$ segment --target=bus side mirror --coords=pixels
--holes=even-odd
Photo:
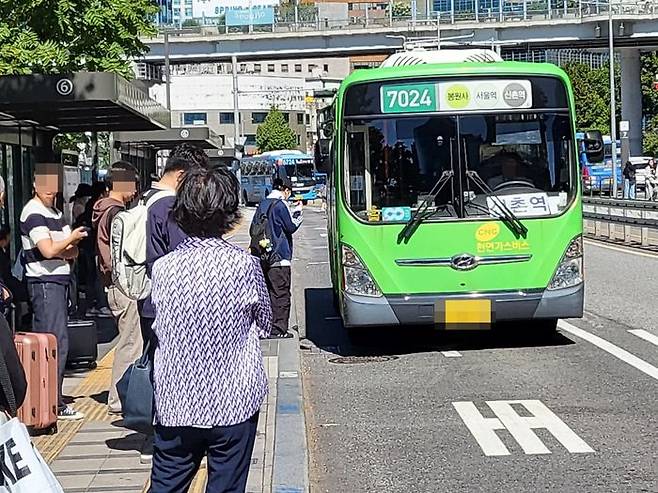
[[[604,159],[604,150],[603,137],[601,131],[596,130],[585,131],[584,136],[585,152],[589,162],[602,162]]]
[[[334,131],[334,125],[333,121],[325,121],[321,126],[322,131],[324,135],[327,139],[331,139],[333,137]]]

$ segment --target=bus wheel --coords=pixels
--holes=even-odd
[[[306,205],[308,204],[308,200],[302,200],[302,205]]]
[[[243,191],[243,202],[245,206],[249,206],[250,204],[248,200],[248,197],[246,191]]]

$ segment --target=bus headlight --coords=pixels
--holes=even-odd
[[[571,287],[581,284],[584,280],[583,267],[583,247],[582,236],[580,235],[571,241],[557,268],[555,273],[548,287],[549,290],[553,290]]]
[[[345,292],[350,294],[377,297],[381,297],[382,294],[365,266],[354,250],[347,246],[343,245],[342,250],[343,279]]]

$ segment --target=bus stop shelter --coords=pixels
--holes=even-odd
[[[15,233],[19,212],[32,193],[32,179],[34,163],[59,161],[53,148],[53,139],[59,133],[95,131],[159,130],[170,127],[170,112],[150,98],[147,91],[139,86],[115,74],[88,72],[70,74],[48,75],[22,75],[0,76],[0,172],[7,184],[8,194],[3,224],[9,224]]]
[[[223,147],[221,138],[208,127],[197,126],[199,127],[188,127],[151,131],[116,132],[113,134],[114,148],[120,152],[122,159],[129,155],[139,155],[141,159],[148,159],[157,160],[157,155],[161,158],[157,167],[160,174],[164,165],[164,158],[172,148],[184,142],[192,144],[205,150],[209,157],[211,163],[221,164],[232,166],[236,156],[236,151],[232,148]]]

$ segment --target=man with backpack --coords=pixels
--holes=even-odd
[[[142,344],[137,301],[128,297],[114,282],[113,278],[111,246],[112,223],[117,214],[126,210],[126,206],[132,201],[136,193],[137,172],[129,162],[119,161],[112,164],[107,176],[108,196],[100,199],[94,206],[92,223],[96,232],[96,249],[98,257],[98,267],[102,285],[106,289],[109,306],[118,328],[119,340],[115,348],[111,383],[108,399],[108,413],[113,414],[121,414],[121,405],[117,391],[116,385],[127,369],[142,353]]]
[[[298,202],[293,212],[289,209],[287,202],[292,192],[292,184],[277,177],[273,183],[273,192],[259,204],[251,224],[250,231],[251,240],[250,249],[252,254],[260,258],[270,296],[273,315],[273,324],[270,338],[279,339],[290,338],[294,336],[288,331],[291,303],[291,266],[293,247],[292,236],[300,226],[303,219],[301,206]]]

